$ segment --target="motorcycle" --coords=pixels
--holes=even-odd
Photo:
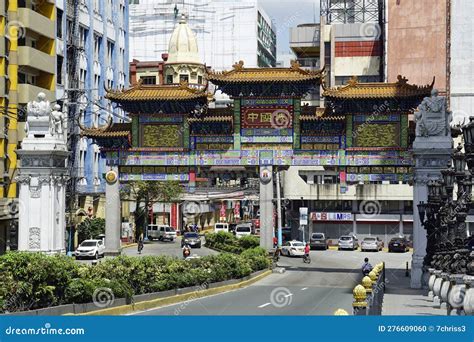
[[[189,248],[184,248],[183,251],[183,258],[185,259],[190,256],[191,252]]]
[[[303,262],[306,263],[310,264],[311,263],[311,259],[309,255],[310,254],[305,254],[303,258]]]

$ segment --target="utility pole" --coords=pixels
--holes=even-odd
[[[77,182],[76,155],[79,131],[76,121],[78,117],[78,102],[83,92],[80,88],[79,75],[79,60],[81,48],[79,25],[79,1],[73,0],[68,0],[66,6],[66,14],[71,24],[67,26],[66,30],[67,50],[66,70],[67,78],[67,86],[66,90],[67,98],[66,102],[68,115],[68,149],[71,153],[68,159],[68,169],[70,178],[66,190],[66,209],[68,216],[69,234],[74,234],[74,226],[75,214],[74,210],[77,202],[76,190]],[[74,247],[70,245],[68,248],[70,250]]]
[[[282,246],[282,220],[281,195],[280,190],[281,192],[280,181],[280,173],[278,169],[277,168],[276,175],[276,182],[277,202],[277,217],[278,237],[278,246]]]

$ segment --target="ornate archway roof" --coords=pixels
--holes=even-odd
[[[326,88],[323,83],[323,87],[324,91],[322,95],[324,97],[336,99],[374,99],[397,98],[424,97],[429,96],[434,85],[435,79],[434,77],[431,84],[421,86],[408,84],[408,79],[398,74],[397,82],[389,83],[376,82],[370,83],[360,83],[354,75],[347,84],[339,87],[331,88]]]
[[[319,82],[323,73],[323,69],[316,72],[306,70],[301,68],[298,62],[293,61],[291,67],[287,68],[244,68],[244,61],[240,61],[233,65],[233,69],[228,71],[216,72],[212,71],[208,73],[208,80],[215,84],[219,85],[229,83],[235,84],[244,83],[265,83],[269,82],[274,83],[313,82]]]

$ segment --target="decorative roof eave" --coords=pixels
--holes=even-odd
[[[375,99],[404,98],[421,98],[427,96],[429,96],[434,85],[435,77],[433,77],[432,83],[424,86],[410,85],[408,82],[407,78],[398,75],[398,81],[393,83],[379,83],[375,82],[371,83],[359,83],[356,76],[351,78],[348,84],[334,88],[326,88],[324,84],[322,86],[324,90],[322,94],[323,97],[338,99]]]
[[[323,116],[323,117],[312,115],[301,115],[300,118],[301,121],[341,121],[345,120],[345,116]]]
[[[95,139],[102,139],[109,138],[116,139],[114,138],[121,139],[129,139],[131,136],[131,126],[129,123],[123,124],[114,124],[111,115],[108,120],[106,125],[96,128],[88,128],[84,126],[79,122],[78,123],[81,131],[79,135]]]
[[[194,101],[198,100],[205,101],[212,95],[207,92],[207,89],[201,90],[190,88],[187,82],[181,82],[180,85],[143,85],[142,80],[140,80],[137,85],[123,91],[118,91],[106,89],[107,93],[106,98],[112,101],[120,104],[141,102],[148,101]]]
[[[192,123],[199,122],[233,122],[233,116],[205,116],[207,117],[197,118],[188,118],[188,122]]]
[[[319,83],[324,74],[324,67],[322,70],[315,72],[302,69],[297,61],[291,61],[291,67],[287,68],[243,68],[244,62],[240,61],[233,65],[233,70],[218,72],[211,71],[207,73],[207,79],[211,82],[217,85],[224,85],[248,83],[308,83],[317,82]]]

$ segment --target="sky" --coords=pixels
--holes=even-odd
[[[259,0],[259,2],[268,14],[273,20],[277,36],[277,54],[279,55],[290,51],[289,44],[289,28],[297,26],[298,24],[311,23],[316,19],[316,22],[319,22],[319,0]]]

